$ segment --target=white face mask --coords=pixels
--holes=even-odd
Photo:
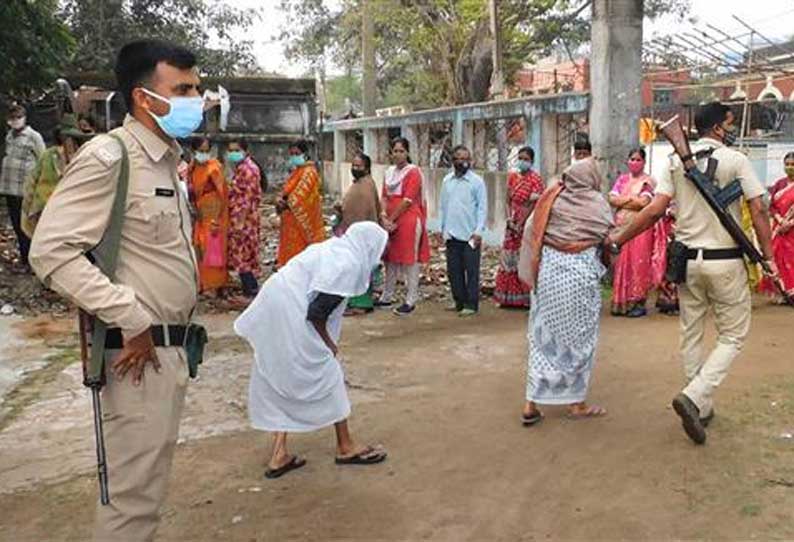
[[[25,127],[26,122],[26,118],[25,117],[22,117],[18,118],[12,119],[7,122],[10,127],[15,130],[20,130]]]

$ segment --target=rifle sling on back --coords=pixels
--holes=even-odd
[[[129,184],[129,159],[127,149],[120,137],[114,134],[107,134],[118,142],[122,153],[121,162],[121,167],[108,226],[99,244],[90,252],[95,265],[113,282],[115,276]],[[90,364],[85,378],[87,386],[101,386],[104,380],[104,361],[107,324],[94,316],[93,320]]]

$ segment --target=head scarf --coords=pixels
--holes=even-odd
[[[532,215],[525,225],[519,256],[518,273],[520,279],[533,290],[539,271],[542,249],[544,243],[564,252],[578,252],[599,244],[604,240],[613,224],[613,220],[608,203],[600,191],[601,179],[594,159],[588,158],[576,163],[565,170],[562,179],[553,180],[538,201]]]
[[[388,233],[375,222],[359,222],[351,225],[343,236],[312,245],[294,260],[296,264],[312,263],[316,265],[316,269],[311,270],[312,274],[309,288],[310,292],[319,292],[347,297],[364,294],[369,286],[371,273],[380,261],[388,240]],[[292,260],[281,272],[289,273]]]
[[[594,158],[587,158],[568,167],[563,173],[562,180],[563,188],[552,205],[545,233],[544,241],[550,244],[564,245],[571,243],[601,243],[606,237],[610,228],[614,225],[612,214],[608,203],[601,191],[602,180]]]

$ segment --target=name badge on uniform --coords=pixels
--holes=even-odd
[[[164,188],[156,188],[155,191],[155,196],[170,197],[174,197],[175,193],[176,192],[172,189]]]

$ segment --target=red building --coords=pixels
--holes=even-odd
[[[516,72],[515,83],[519,94],[524,95],[544,94],[575,91],[585,92],[590,90],[590,59],[580,59],[573,61],[562,61],[558,62],[554,59],[545,59],[534,65],[527,65]],[[686,94],[686,89],[674,88],[691,82],[689,70],[670,70],[660,66],[652,68],[644,75],[641,90],[643,108],[650,110],[652,104],[663,109],[672,105],[682,103],[682,99]],[[667,92],[664,87],[671,87]]]

